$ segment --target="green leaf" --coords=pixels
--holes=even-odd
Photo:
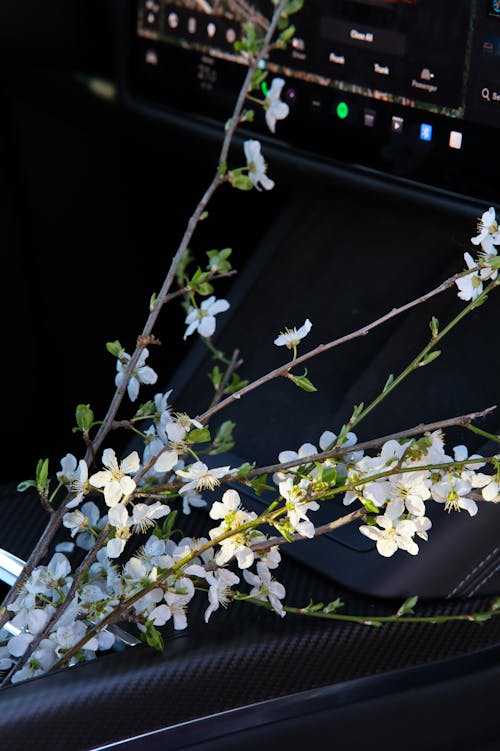
[[[27,480],[20,482],[17,486],[17,491],[19,492],[23,492],[29,488],[30,487],[35,487],[36,489],[37,485],[34,480]]]
[[[337,599],[327,604],[324,608],[324,612],[327,614],[334,613],[340,609],[345,606],[344,605],[343,601],[339,598],[337,598]]]
[[[315,465],[318,471],[317,478],[318,482],[324,483],[328,485],[335,485],[337,477],[337,469],[336,465],[326,465],[320,462],[316,462]]]
[[[485,612],[483,613],[473,613],[470,617],[472,621],[480,623],[488,620],[492,618],[492,613],[490,612]]]
[[[116,341],[106,343],[106,347],[107,351],[111,353],[114,357],[119,357],[122,352],[124,351],[122,346],[120,342],[118,340],[114,340]]]
[[[215,389],[218,389],[222,381],[223,374],[219,366],[215,365],[212,369],[212,371],[208,374],[210,379],[212,382]]]
[[[199,221],[204,221],[209,216],[209,212],[205,210],[205,211],[202,212],[200,216]]]
[[[49,458],[43,460],[41,459],[38,461],[36,471],[36,483],[39,488],[45,488],[47,481],[48,476]]]
[[[260,89],[262,83],[264,82],[268,75],[268,71],[257,68],[253,73],[250,88],[251,92],[253,90]]]
[[[434,316],[433,316],[430,321],[429,325],[433,339],[437,337],[439,332],[439,320]]]
[[[152,623],[148,622],[146,625],[146,630],[143,636],[145,640],[148,645],[156,650],[161,652],[164,648],[164,644],[163,639],[160,633]]]
[[[418,601],[418,596],[412,596],[407,598],[399,608],[396,613],[396,616],[399,617],[406,615],[414,614],[414,607]]]
[[[236,189],[244,191],[248,191],[252,189],[253,185],[250,179],[247,175],[241,174],[234,174],[237,172],[232,170],[229,174],[229,181],[232,186]]]
[[[277,40],[277,46],[281,49],[286,48],[288,44],[295,34],[296,29],[292,24],[282,30]]]
[[[266,490],[271,491],[276,489],[266,483],[267,475],[263,475],[251,479],[248,483],[257,494],[259,495]]]
[[[316,387],[312,383],[306,376],[305,374],[301,376],[296,376],[290,373],[289,372],[288,377],[296,385],[307,392],[313,392],[317,391]]]
[[[281,522],[274,520],[273,525],[279,533],[287,542],[292,543],[293,541],[293,537],[291,532],[288,526]]]
[[[153,400],[147,400],[138,407],[134,417],[140,418],[149,417],[155,414],[156,410],[156,406]]]
[[[201,428],[196,428],[190,431],[188,435],[188,439],[190,443],[203,443],[207,442],[211,440],[211,436],[210,431],[208,427]]]
[[[394,375],[391,373],[387,379],[387,380],[384,386],[382,393],[384,393],[389,389],[392,384],[394,380]]]
[[[254,122],[255,117],[255,113],[254,110],[244,110],[241,115],[240,120],[242,122]]]
[[[231,248],[226,248],[220,251],[215,249],[208,251],[207,254],[209,260],[208,269],[210,273],[216,273],[214,272],[223,273],[229,271],[232,267],[229,261],[227,260],[231,254],[232,250]]]
[[[242,464],[236,469],[236,473],[238,477],[242,477],[243,478],[247,477],[249,472],[255,467],[255,462],[253,463],[246,462]]]
[[[94,421],[94,414],[89,404],[79,404],[76,409],[75,416],[78,430],[79,430],[85,433],[90,429]]]
[[[175,522],[178,512],[177,510],[172,510],[166,517],[164,521],[162,526],[156,526],[153,532],[154,535],[160,539],[165,540],[169,539],[173,532]]]
[[[150,312],[152,312],[154,309],[158,300],[158,298],[157,293],[153,293],[150,298],[149,307]]]
[[[209,453],[215,455],[228,451],[234,447],[235,442],[233,436],[233,431],[236,425],[233,421],[227,420],[221,424],[217,431],[212,447]]]
[[[191,291],[196,292],[202,296],[210,295],[215,290],[208,280],[209,272],[203,271],[199,268],[198,268],[195,273],[186,285]]]
[[[381,509],[377,507],[372,501],[365,498],[361,498],[363,499],[360,499],[364,507],[369,513],[380,514]]]
[[[225,388],[225,393],[232,394],[240,390],[248,385],[249,381],[241,379],[237,373],[233,373],[231,381],[229,385]]]
[[[422,358],[422,360],[418,363],[418,367],[423,367],[429,364],[436,359],[441,355],[441,351],[440,350],[436,350],[431,352]]]

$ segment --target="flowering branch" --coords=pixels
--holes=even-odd
[[[163,643],[159,629],[171,620],[175,629],[186,628],[188,603],[200,590],[208,596],[205,621],[222,605],[243,600],[269,608],[281,617],[289,613],[378,625],[388,622],[441,622],[459,619],[480,621],[497,614],[498,600],[488,611],[460,616],[423,617],[412,614],[417,597],[408,599],[393,615],[370,618],[338,614],[341,602],[295,608],[284,604],[285,588],[271,574],[281,561],[280,546],[316,538],[347,524],[360,521],[359,532],[374,541],[378,554],[389,558],[398,550],[415,556],[432,525],[425,504],[436,501],[448,512],[464,509],[474,517],[479,501],[500,503],[500,455],[469,455],[466,446],[454,446],[450,455],[445,448],[444,428],[461,426],[498,443],[500,438],[472,424],[495,408],[430,423],[360,443],[352,430],[410,374],[439,356],[436,345],[498,285],[500,232],[493,207],[483,214],[473,244],[483,248],[477,260],[465,253],[466,270],[451,277],[438,287],[357,330],[298,356],[298,345],[312,328],[311,320],[280,333],[273,343],[291,350],[291,360],[250,383],[241,380],[236,372],[242,362],[237,348],[229,358],[212,343],[217,315],[230,308],[228,301],[214,297],[211,282],[232,275],[228,249],[208,251],[209,265],[189,278],[184,271],[191,260],[187,247],[215,191],[225,182],[239,190],[269,190],[273,187],[257,140],[244,141],[247,166],[228,170],[227,159],[236,128],[252,114],[243,109],[246,100],[261,104],[271,133],[290,110],[280,98],[285,80],[274,78],[263,100],[253,95],[268,74],[263,64],[271,49],[286,45],[294,32],[287,19],[300,6],[300,0],[275,0],[273,17],[261,39],[251,24],[244,25],[245,38],[234,47],[243,54],[248,68],[231,117],[227,122],[214,175],[189,220],[159,292],[150,299],[149,316],[130,356],[117,340],[106,345],[117,360],[116,389],[103,421],[96,421],[89,405],[78,405],[75,419],[87,446],[84,460],[68,454],[61,461],[57,487],[51,494],[47,460],[38,462],[35,479],[19,484],[19,491],[34,486],[52,516],[20,576],[4,601],[0,626],[8,620],[13,636],[0,649],[0,669],[8,671],[3,686],[95,656],[96,651],[110,649],[115,635],[109,628],[121,621],[134,623],[147,644],[161,650]],[[430,323],[431,339],[396,378],[391,375],[380,393],[368,404],[358,405],[337,436],[327,429],[319,437],[319,450],[312,444],[280,452],[277,464],[257,468],[246,462],[238,468],[205,465],[199,456],[226,453],[234,446],[231,421],[223,422],[212,437],[209,420],[223,408],[280,375],[309,392],[316,389],[306,376],[297,375],[291,370],[318,355],[368,333],[384,323],[455,285],[460,299],[467,303],[442,330],[434,317]],[[141,384],[155,384],[158,376],[146,363],[149,345],[161,344],[153,333],[161,308],[175,298],[182,298],[186,311],[184,340],[196,331],[225,370],[215,365],[210,376],[214,389],[208,408],[197,418],[171,410],[170,390],[141,405],[129,420],[116,419],[125,393],[135,402]],[[274,491],[274,498],[260,515],[243,508],[238,492],[231,487],[212,503],[207,516],[216,522],[204,538],[183,537],[175,519],[180,509],[166,505],[180,503],[184,514],[208,504],[200,493],[215,489],[223,482],[250,486],[258,496],[264,490]],[[116,428],[130,429],[145,443],[142,460],[135,450],[120,461],[111,447],[102,452],[102,469],[88,474],[105,439]],[[310,518],[322,503],[336,499],[347,506],[356,501],[360,507],[317,527]],[[87,552],[75,568],[57,546],[47,565],[42,565],[61,523],[75,542],[62,542],[64,553],[76,545]],[[247,594],[236,588],[241,577],[251,589]],[[128,540],[137,535],[131,556]],[[57,506],[62,487],[68,492]],[[270,472],[275,487],[266,485]],[[175,278],[179,289],[170,291]],[[490,474],[479,471],[489,464]]]
[[[206,422],[217,412],[223,409],[257,388],[278,377],[287,376],[292,365],[297,366],[325,352],[349,342],[357,338],[365,336],[379,326],[409,310],[420,305],[450,288],[467,272],[461,272],[453,275],[429,292],[399,307],[392,310],[368,324],[356,330],[325,344],[321,344],[293,360],[276,368],[253,381],[234,394],[233,394],[196,417],[201,422]],[[466,310],[461,312],[455,323],[459,320],[471,309],[478,305],[475,299]]]

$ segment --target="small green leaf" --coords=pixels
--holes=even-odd
[[[296,376],[290,373],[289,372],[288,377],[296,385],[307,392],[313,392],[317,391],[316,387],[312,383],[305,375],[300,376]]]
[[[433,339],[437,337],[439,332],[439,320],[434,316],[433,316],[430,321],[429,325]]]
[[[248,483],[257,494],[259,495],[267,490],[270,491],[276,489],[266,483],[267,475],[263,475],[251,479]]]
[[[41,459],[38,461],[36,471],[36,480],[38,488],[45,488],[48,476],[49,458],[43,460]]]
[[[210,373],[208,374],[210,379],[212,382],[215,389],[218,389],[222,381],[223,374],[219,366],[215,365],[212,369]]]
[[[79,404],[76,409],[75,416],[78,430],[79,430],[85,433],[90,429],[94,421],[94,414],[89,404]]]
[[[240,120],[242,122],[254,122],[255,117],[255,113],[254,110],[244,110],[241,115]]]
[[[202,428],[195,428],[189,432],[188,437],[190,443],[203,443],[207,442],[211,440],[211,436],[210,431],[208,427]]]
[[[339,598],[337,598],[337,599],[327,604],[324,608],[324,612],[327,614],[334,613],[340,609],[345,606],[344,605],[343,601]]]
[[[440,350],[436,350],[431,352],[422,358],[422,360],[418,363],[418,367],[423,367],[429,364],[440,356],[441,352]]]
[[[169,539],[173,532],[175,522],[178,512],[177,510],[172,510],[166,517],[164,521],[162,526],[156,526],[153,532],[154,535],[160,539],[165,540]]]
[[[267,78],[268,74],[267,70],[263,70],[258,68],[253,72],[250,88],[252,90],[260,89],[261,85],[265,80]]]
[[[244,191],[248,191],[252,189],[253,185],[248,175],[240,174],[236,174],[235,170],[229,172],[229,181],[232,186],[236,189]]]
[[[208,269],[210,273],[223,273],[229,271],[232,267],[229,261],[227,260],[231,254],[232,250],[231,248],[226,248],[220,251],[215,249],[208,251],[207,254],[209,260],[208,265]]]
[[[37,485],[34,480],[27,480],[20,482],[17,486],[17,491],[19,492],[23,492],[29,488],[30,487],[35,487],[36,489]]]
[[[337,479],[337,469],[336,465],[330,465],[330,466],[317,462],[316,466],[318,469],[318,481],[323,483],[334,486]]]
[[[245,462],[238,467],[236,471],[237,476],[243,478],[247,477],[249,472],[255,467],[255,462],[253,463]]]
[[[152,312],[154,309],[158,300],[158,298],[157,293],[153,293],[150,298],[149,307],[150,312]]]
[[[484,622],[492,618],[492,613],[490,612],[485,612],[483,613],[475,613],[470,616],[471,620],[479,623]]]
[[[148,622],[146,625],[146,630],[143,636],[147,644],[151,647],[158,651],[163,651],[164,647],[163,639],[160,633],[152,623]]]
[[[106,343],[106,347],[107,351],[111,353],[114,357],[119,357],[122,352],[124,351],[122,346],[120,342],[118,340],[114,340],[116,341]]]
[[[414,614],[414,607],[418,601],[418,596],[412,596],[407,598],[399,608],[396,613],[396,616],[399,617],[406,615]]]
[[[229,385],[225,388],[225,393],[232,394],[240,390],[249,384],[248,380],[241,379],[237,373],[233,373],[231,381]]]
[[[370,500],[362,497],[361,501],[364,507],[369,513],[380,514],[380,509]]]
[[[394,380],[394,375],[391,373],[387,379],[383,389],[383,393],[384,393],[389,389],[392,384]]]
[[[275,520],[272,524],[282,537],[289,543],[293,543],[293,537],[289,527],[285,525],[285,524]]]
[[[212,447],[209,452],[210,454],[215,455],[228,451],[234,447],[235,442],[233,436],[233,431],[236,425],[233,421],[227,420],[221,424],[217,431]]]

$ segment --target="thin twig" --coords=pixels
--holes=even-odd
[[[206,422],[217,412],[225,408],[257,388],[278,377],[286,376],[291,369],[323,353],[360,337],[366,336],[374,329],[390,320],[438,295],[450,288],[460,278],[465,275],[463,271],[450,277],[431,291],[401,306],[392,310],[368,324],[356,330],[325,344],[321,344],[298,357],[270,371],[247,385],[234,394],[227,397],[219,403],[208,409],[196,418],[201,422]]]

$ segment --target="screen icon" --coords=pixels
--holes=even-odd
[[[393,116],[391,122],[391,130],[396,133],[401,133],[403,130],[404,120],[402,117],[398,116]]]
[[[373,109],[365,108],[363,112],[363,122],[366,127],[374,127],[376,119],[376,113]]]
[[[449,140],[449,147],[453,149],[461,149],[462,143],[462,132],[456,131],[450,131]]]
[[[420,140],[428,142],[432,141],[432,137],[433,129],[431,124],[425,123],[420,124]]]
[[[343,101],[342,101],[337,104],[336,111],[337,117],[342,120],[346,119],[347,118],[349,113],[349,109],[347,103]]]

